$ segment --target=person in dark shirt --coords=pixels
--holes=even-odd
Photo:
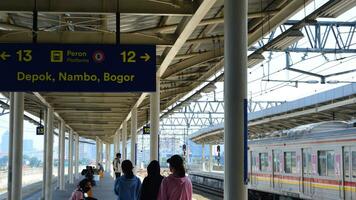
[[[148,175],[144,180],[142,186],[140,198],[142,200],[156,200],[158,195],[159,189],[162,181],[164,177],[160,175],[160,166],[158,161],[156,160],[152,160],[154,161],[151,161],[147,168]]]

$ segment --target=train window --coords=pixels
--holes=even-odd
[[[350,174],[349,171],[350,170],[349,167],[350,162],[349,157],[349,153],[350,152],[346,151],[344,153],[344,171],[345,177],[349,177]]]
[[[260,158],[260,171],[264,172],[267,171],[268,171],[268,165],[269,167],[268,158],[268,153],[261,153],[259,154]]]
[[[303,162],[303,173],[306,174],[310,174],[308,175],[312,174],[311,163],[311,154],[310,149],[303,149],[303,158],[302,156]]]
[[[285,169],[285,173],[296,173],[296,152],[284,152]]]
[[[274,172],[280,172],[280,153],[282,152],[278,151],[273,151],[273,168]]]
[[[318,171],[320,176],[333,176],[335,175],[334,160],[334,151],[330,151],[330,150],[328,151],[318,151]]]
[[[352,151],[352,174],[353,178],[356,178],[356,151]]]

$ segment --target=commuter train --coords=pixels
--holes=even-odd
[[[279,133],[278,137],[274,136],[249,141],[248,159],[249,183],[250,194],[273,194],[287,196],[291,198],[330,200],[356,200],[356,123],[337,122],[325,122],[301,126],[290,130]],[[266,197],[259,196],[258,198],[266,199]]]

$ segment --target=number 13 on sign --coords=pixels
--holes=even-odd
[[[19,50],[15,53],[18,55],[18,61],[21,62],[28,62],[32,61],[32,50]]]

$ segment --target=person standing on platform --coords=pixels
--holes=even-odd
[[[121,165],[122,171],[124,175],[116,179],[114,189],[115,193],[118,197],[117,200],[138,200],[140,194],[141,182],[139,178],[133,174],[133,166],[131,161],[129,160],[124,160]]]
[[[158,161],[156,160],[152,160],[154,161],[151,161],[147,168],[148,175],[143,181],[140,198],[140,200],[156,200],[158,195],[159,189],[162,181],[164,177],[160,174],[160,166]]]
[[[178,155],[173,155],[172,157],[167,160],[171,173],[168,177],[164,178],[161,184],[157,200],[192,200],[192,185],[191,181],[186,175],[182,157]]]
[[[115,174],[116,179],[121,176],[121,153],[117,153],[116,156],[116,157],[113,161],[113,170]]]

